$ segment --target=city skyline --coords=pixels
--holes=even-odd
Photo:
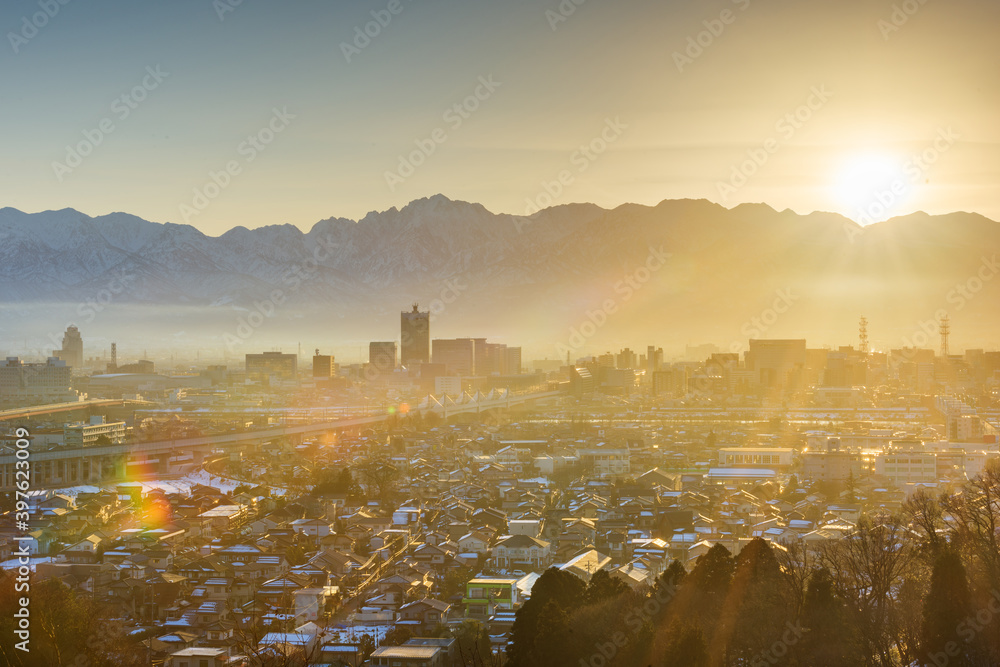
[[[998,0],[365,0],[10,0],[0,3],[0,75],[4,83],[0,164],[0,664],[12,667],[637,667],[964,667],[1000,664],[1000,156]]]

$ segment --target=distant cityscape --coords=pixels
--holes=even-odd
[[[468,665],[470,648],[499,665],[512,649],[514,622],[539,578],[553,567],[590,585],[598,571],[634,593],[657,589],[670,567],[691,571],[717,545],[736,557],[754,541],[820,553],[876,515],[902,512],[913,499],[953,492],[1000,464],[1000,351],[949,352],[949,321],[938,322],[939,349],[869,350],[866,318],[860,318],[856,343],[834,349],[809,348],[806,340],[750,339],[743,354],[706,345],[687,348],[702,361],[665,361],[662,347],[523,363],[520,348],[477,338],[433,339],[429,311],[401,310],[398,340],[370,342],[367,363],[341,364],[318,348],[304,365],[298,353],[248,352],[242,368],[182,361],[159,373],[150,360],[122,361],[113,343],[109,360],[87,356],[85,333],[72,325],[44,363],[8,357],[0,369],[0,487],[8,503],[0,536],[0,563],[16,568],[23,529],[31,535],[30,567],[36,580],[56,579],[112,610],[122,633],[140,633],[149,660],[166,666],[240,664],[251,654],[308,656],[309,665]],[[14,520],[16,493],[23,487],[27,519],[20,529]],[[30,476],[20,475],[19,450],[30,451]]]

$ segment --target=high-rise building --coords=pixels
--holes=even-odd
[[[522,347],[506,347],[504,351],[505,355],[505,367],[501,370],[501,374],[510,375],[517,375],[521,373],[522,369]]]
[[[294,379],[297,375],[297,355],[278,352],[265,352],[260,354],[246,354],[245,368],[248,376],[258,375],[273,376],[286,379]]]
[[[313,358],[313,377],[317,379],[322,379],[327,380],[333,377],[334,373],[334,355],[320,355],[317,349]]]
[[[663,363],[663,349],[651,345],[647,347],[646,363],[647,371],[651,374],[657,371],[659,371]]]
[[[760,384],[765,387],[775,387],[788,385],[790,378],[789,374],[796,371],[801,372],[806,366],[806,341],[802,339],[789,340],[773,339],[750,339],[749,344],[749,350],[746,354],[746,366],[748,370],[756,371],[759,375]]]
[[[470,374],[479,376],[488,375],[495,372],[496,361],[494,351],[495,345],[487,343],[486,338],[473,338],[474,355],[474,364]]]
[[[616,362],[616,367],[619,369],[634,369],[638,367],[636,354],[629,348],[625,348],[617,355]]]
[[[8,407],[78,401],[81,395],[70,388],[71,380],[71,368],[64,360],[53,357],[48,358],[45,363],[25,363],[16,357],[7,357],[6,361],[0,364],[0,404]]]
[[[65,332],[62,341],[62,349],[54,351],[53,356],[66,362],[71,368],[78,369],[82,368],[84,359],[82,336],[76,326],[70,325]]]
[[[476,366],[475,346],[476,340],[469,338],[460,339],[436,339],[432,342],[433,350],[433,363],[438,364],[443,364],[449,373],[464,376],[473,376]]]
[[[373,368],[380,374],[387,374],[392,373],[396,366],[396,357],[397,349],[395,341],[389,342],[370,342],[369,347],[369,364]]]
[[[473,339],[475,344],[475,375],[480,376],[503,375],[515,375],[521,373],[521,347],[509,347],[505,344],[495,343],[488,343],[483,339]]]
[[[430,331],[429,320],[430,312],[420,312],[417,304],[413,304],[412,312],[401,312],[401,330],[400,363],[404,366],[430,362]]]

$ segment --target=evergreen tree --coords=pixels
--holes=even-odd
[[[413,631],[409,628],[405,626],[395,626],[393,629],[386,633],[381,644],[387,646],[398,646],[403,644],[413,636]]]
[[[676,621],[670,626],[669,637],[663,661],[663,667],[707,667],[709,660],[708,650],[704,636],[700,628],[690,622]]]
[[[569,667],[576,663],[574,656],[580,643],[573,639],[574,633],[570,625],[568,613],[556,600],[549,600],[542,609],[538,619],[537,630],[532,653],[535,665],[549,667]]]
[[[554,568],[549,568],[538,578],[532,589],[532,595],[517,612],[511,630],[508,648],[508,667],[542,667],[546,664],[536,652],[541,647],[538,637],[549,637],[550,633],[558,631],[565,622],[567,628],[566,610],[574,609],[582,604],[586,587],[583,581],[570,573]]]
[[[735,562],[728,549],[717,543],[705,554],[699,557],[691,573],[685,578],[683,590],[685,605],[689,607],[692,615],[703,622],[703,630],[715,625],[720,610],[729,590],[735,566]]]
[[[679,561],[675,559],[670,564],[657,580],[657,584],[669,590],[680,586],[687,575],[687,571]]]
[[[777,644],[783,643],[786,650],[800,639],[801,632],[793,629],[791,612],[793,605],[789,595],[790,588],[770,543],[757,537],[744,547],[737,558],[729,591],[719,617],[719,623],[712,640],[712,654],[748,661],[763,655]]]
[[[584,603],[589,605],[602,602],[602,601],[618,597],[625,593],[629,592],[630,588],[620,579],[611,577],[609,573],[605,570],[599,570],[593,574],[584,592]]]
[[[820,568],[810,576],[804,599],[801,621],[805,634],[795,652],[800,658],[801,664],[817,667],[848,667],[863,664],[846,615],[848,611],[836,591],[833,579],[828,569]]]
[[[853,472],[853,468],[849,470],[849,474],[845,485],[845,489],[847,492],[847,501],[852,504],[857,502],[857,487],[855,478]]]
[[[959,624],[972,614],[973,608],[966,572],[959,555],[950,549],[942,552],[935,562],[931,578],[931,585],[924,604],[921,648],[931,664],[941,656],[948,658],[948,664],[952,667],[972,666],[973,649],[966,637],[959,637]],[[954,656],[954,646],[958,646],[959,654]]]

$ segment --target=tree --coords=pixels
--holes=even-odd
[[[897,603],[898,584],[909,573],[912,563],[912,548],[903,540],[906,530],[893,517],[882,516],[872,519],[864,516],[852,534],[824,546],[820,553],[820,564],[828,568],[842,597],[849,605],[849,618],[868,665],[892,665],[902,643],[894,609]]]
[[[459,568],[449,568],[443,576],[439,585],[438,594],[442,600],[447,600],[456,595],[464,592],[466,583],[472,578],[473,574],[472,570],[466,567]]]
[[[436,636],[453,636],[456,640],[462,664],[481,665],[490,664],[492,656],[491,644],[489,635],[486,626],[477,620],[465,619],[458,628],[451,630],[444,628]]]
[[[795,493],[799,488],[797,476],[793,474],[790,477],[785,487],[782,491],[780,495],[781,498],[786,499],[792,498]]]
[[[708,648],[702,630],[690,622],[676,621],[671,625],[663,663],[663,667],[707,667],[709,660]]]
[[[845,483],[845,489],[847,492],[847,501],[850,503],[857,503],[857,486],[852,467],[849,471],[848,477]]]
[[[300,544],[296,543],[287,549],[285,553],[285,558],[289,565],[294,566],[300,565],[307,562],[307,558],[304,549]]]
[[[359,640],[359,651],[361,655],[362,661],[367,661],[376,648],[374,637],[366,633],[361,636]]]
[[[388,646],[398,646],[403,644],[413,636],[412,630],[405,626],[396,626],[384,635],[383,645]]]
[[[979,566],[983,569],[988,580],[988,587],[992,589],[1000,589],[1000,540],[997,529],[1000,524],[1000,470],[995,466],[988,465],[983,474],[970,482],[962,492],[942,498],[942,509],[954,522],[954,537],[957,547],[976,557]]]
[[[508,646],[508,667],[541,667],[546,664],[543,659],[551,653],[538,638],[557,640],[551,635],[568,627],[565,610],[577,608],[584,601],[585,583],[573,574],[554,568],[548,568],[533,585],[531,596],[516,613]],[[544,654],[539,656],[539,649]]]
[[[924,603],[921,647],[929,662],[936,662],[936,656],[950,657],[948,664],[957,667],[966,667],[973,664],[972,648],[959,637],[958,623],[972,615],[973,605],[965,569],[957,553],[949,549],[942,552],[935,562],[931,578],[931,586]],[[950,644],[957,646],[959,653],[947,650]]]
[[[592,576],[586,587],[584,594],[584,598],[585,604],[594,604],[599,603],[605,600],[616,598],[630,591],[629,586],[619,579],[611,577],[609,573],[605,570],[597,570]]]
[[[691,573],[685,577],[683,585],[677,599],[676,610],[678,614],[686,615],[699,621],[703,630],[714,626],[731,584],[735,563],[728,549],[717,543],[706,553],[699,557]]]
[[[756,538],[743,548],[736,560],[732,578],[724,604],[720,612],[716,632],[712,637],[710,653],[715,656],[746,663],[752,662],[755,657],[763,654],[786,634],[792,619],[793,607],[786,578],[770,544],[761,538]]]
[[[27,591],[15,591],[15,574],[0,571],[0,632],[4,638],[0,643],[0,664],[16,667],[49,667],[53,665],[120,665],[124,667],[136,667],[145,664],[145,651],[131,638],[126,635],[120,622],[112,619],[111,611],[88,595],[79,593],[55,579],[30,582],[30,634],[29,653],[16,649],[14,644],[21,640],[13,633],[18,626],[14,614],[21,608],[20,599]]]
[[[553,598],[546,602],[539,615],[532,653],[534,663],[540,667],[568,667],[577,661],[572,658],[579,644],[570,636],[574,634],[570,625],[568,612]]]
[[[675,559],[667,567],[657,580],[657,585],[663,587],[669,590],[675,589],[681,585],[687,575],[687,571],[679,561]]]
[[[912,525],[922,533],[923,546],[932,563],[937,559],[945,542],[938,531],[944,527],[942,506],[934,496],[923,489],[918,489],[904,502],[902,509],[905,516],[911,521]]]
[[[809,580],[803,604],[801,623],[806,632],[796,651],[801,664],[817,667],[849,667],[862,663],[852,631],[848,622],[846,606],[836,590],[832,575],[826,567],[815,570]]]
[[[313,487],[309,495],[316,496],[331,494],[345,494],[349,497],[360,497],[360,490],[351,473],[349,468],[343,468],[339,470],[331,467],[319,469],[313,473]]]
[[[399,477],[399,472],[397,468],[383,459],[375,458],[364,462],[356,467],[370,492],[381,501],[387,501],[394,489],[395,482]]]

